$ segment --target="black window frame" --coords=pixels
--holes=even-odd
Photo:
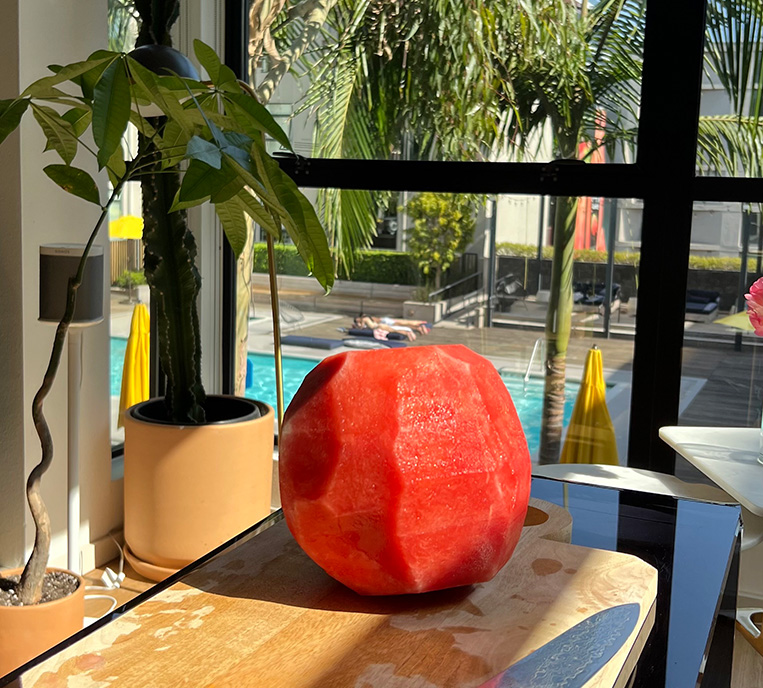
[[[640,112],[636,161],[630,164],[576,165],[561,163],[505,163],[279,158],[280,164],[299,186],[372,189],[556,196],[587,196],[643,199],[639,300],[634,347],[628,457],[628,466],[672,474],[675,470],[675,452],[658,438],[659,427],[678,424],[684,333],[684,316],[693,207],[695,201],[763,202],[763,185],[760,179],[696,177],[697,136],[704,55],[706,0],[647,0]],[[226,0],[226,61],[244,75],[247,16],[247,0]],[[228,303],[223,318],[224,336],[231,337],[234,319]],[[224,380],[233,388],[232,355],[223,368]],[[231,269],[226,263],[223,279],[228,283]]]

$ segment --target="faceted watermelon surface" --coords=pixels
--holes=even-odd
[[[308,375],[287,410],[279,440],[280,495],[287,525],[304,551],[331,576],[362,595],[418,593],[490,580],[512,555],[522,529],[529,498],[531,466],[526,440],[508,391],[492,363],[462,345],[384,349],[343,353],[327,358]]]

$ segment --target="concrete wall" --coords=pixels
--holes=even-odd
[[[84,242],[99,216],[99,209],[60,190],[41,172],[44,165],[60,161],[54,153],[42,153],[46,142],[29,112],[18,134],[0,148],[0,227],[0,252],[4,285],[0,302],[0,319],[4,324],[0,341],[0,396],[3,406],[0,416],[2,495],[0,502],[0,565],[17,565],[33,543],[34,529],[23,500],[25,477],[40,458],[39,442],[30,418],[31,401],[40,384],[50,353],[55,327],[38,321],[39,246],[49,242]],[[47,73],[47,64],[73,62],[106,45],[106,3],[101,0],[60,0],[54,3],[33,0],[5,2],[2,31],[3,69],[0,73],[0,98],[14,97],[24,86]],[[86,566],[94,560],[89,546],[121,522],[121,483],[112,483],[109,431],[109,354],[108,295],[105,282],[106,321],[84,331],[80,414],[81,536]],[[54,463],[43,480],[43,496],[49,508],[53,526],[52,565],[66,562],[67,358],[64,354],[57,379],[44,406],[55,445]],[[96,169],[90,156],[80,154],[74,164],[96,174]],[[102,230],[97,243],[107,248],[106,229]],[[103,197],[106,192],[105,174],[98,179]]]

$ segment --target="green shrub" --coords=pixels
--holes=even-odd
[[[739,272],[741,268],[741,259],[737,257],[715,257],[690,255],[689,260],[689,268],[695,270],[707,270]],[[537,258],[537,247],[532,245],[503,242],[495,246],[497,255],[531,258]],[[598,263],[607,263],[607,252],[593,250],[574,250],[574,258],[575,262]],[[618,265],[629,265],[638,266],[641,254],[637,251],[617,251],[615,255],[614,263]],[[552,247],[542,247],[541,254],[543,259],[552,259]],[[748,259],[748,272],[754,273],[757,267],[755,259]]]
[[[388,284],[414,285],[420,281],[419,272],[411,255],[402,252],[373,250],[360,251],[356,258],[350,275],[342,274],[342,278],[347,278],[353,281]]]
[[[349,280],[374,283],[412,285],[419,281],[419,275],[413,260],[409,254],[400,252],[377,250],[364,250],[357,254]],[[274,245],[278,275],[307,276],[307,271],[294,246],[283,244]],[[255,273],[267,273],[267,249],[265,243],[255,243],[253,269]],[[340,273],[340,278],[349,279],[343,268]]]
[[[277,274],[295,276],[308,276],[308,270],[293,245],[275,244],[274,251],[276,262]],[[255,243],[253,257],[253,272],[258,273],[267,273],[268,269],[267,254],[267,247],[265,243]]]
[[[141,271],[131,271],[125,270],[117,279],[115,283],[117,287],[125,289],[131,286],[145,285],[147,282],[144,273]]]

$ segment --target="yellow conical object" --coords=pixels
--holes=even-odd
[[[146,305],[139,303],[134,307],[129,335],[125,352],[119,408],[118,427],[123,425],[123,412],[133,405],[149,399],[149,362],[150,340],[149,314]]]
[[[126,215],[109,222],[109,237],[112,239],[132,239],[136,240],[142,238],[143,228],[143,222],[142,218],[130,215]]]
[[[573,410],[561,456],[560,463],[590,463],[619,465],[615,431],[606,404],[606,386],[604,381],[601,351],[596,347],[592,347],[588,352],[585,364],[583,377]]]
[[[749,319],[749,315],[745,309],[734,314],[717,319],[712,323],[715,324],[722,325],[746,331],[753,331],[754,329]]]

